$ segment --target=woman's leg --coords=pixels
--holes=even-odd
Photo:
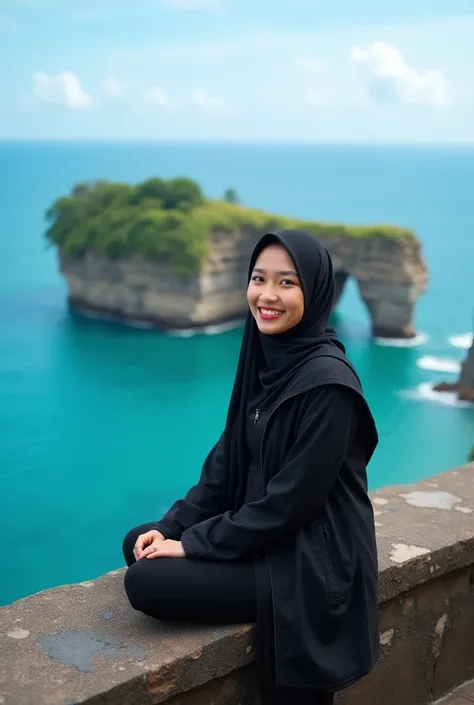
[[[252,562],[240,562],[218,563],[193,561],[185,558],[163,558],[134,560],[133,549],[138,536],[152,528],[154,524],[143,524],[128,533],[123,543],[123,550],[126,562],[129,568],[125,576],[125,588],[130,602],[134,608],[150,616],[162,619],[181,620],[206,623],[243,623],[256,621],[257,613],[254,567]],[[262,705],[333,705],[333,695],[322,693],[274,687],[275,671],[272,630],[257,629],[257,650],[262,683]]]
[[[155,618],[210,623],[241,623],[254,622],[256,618],[256,597],[253,562],[232,562],[226,563],[200,562],[182,558],[162,558],[134,560],[133,549],[138,535],[147,531],[153,525],[145,524],[129,532],[124,541],[123,547],[125,559],[129,567],[125,577],[125,589],[130,602],[135,609]]]

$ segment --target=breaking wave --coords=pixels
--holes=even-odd
[[[414,401],[422,401],[434,402],[446,406],[460,408],[474,408],[474,403],[459,400],[455,392],[438,392],[433,389],[434,383],[430,382],[426,382],[419,385],[414,389],[400,391],[399,395],[404,398]]]
[[[423,345],[428,341],[428,336],[425,334],[419,334],[414,337],[405,339],[401,338],[374,338],[374,342],[379,346],[392,347],[415,347]]]
[[[197,335],[215,335],[238,328],[242,327],[245,319],[237,319],[230,322],[214,325],[184,329],[179,329],[167,331],[167,334],[174,337],[187,338]]]
[[[417,366],[421,369],[432,371],[454,374],[459,374],[461,366],[459,362],[455,360],[447,358],[440,358],[433,356],[427,355],[418,359]]]
[[[473,334],[471,332],[450,336],[449,341],[452,346],[465,349],[469,349],[471,347],[473,340]]]

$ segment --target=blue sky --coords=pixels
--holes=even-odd
[[[0,104],[0,139],[183,139],[383,142],[474,143],[474,8],[472,0],[396,0],[385,5],[376,0],[138,0],[0,0],[0,57],[4,71]]]

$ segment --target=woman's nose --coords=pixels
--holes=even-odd
[[[263,289],[265,290],[261,292],[260,296],[260,300],[268,303],[277,301],[278,297],[275,291],[270,287]]]

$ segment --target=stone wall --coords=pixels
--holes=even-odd
[[[198,275],[194,277],[175,276],[169,262],[152,262],[136,256],[128,260],[111,261],[88,252],[83,260],[75,260],[60,253],[60,269],[68,283],[70,301],[74,307],[111,315],[120,319],[144,321],[165,329],[210,325],[241,318],[246,312],[245,292],[248,260],[260,234],[252,232],[217,232],[212,235],[209,255]],[[425,289],[427,282],[427,270],[421,255],[420,242],[410,239],[397,241],[382,237],[360,238],[340,236],[323,241],[333,257],[339,297],[348,276],[353,276],[357,281],[361,296],[369,311],[374,335],[388,337],[414,337],[413,312],[417,298]]]
[[[44,591],[0,609],[0,704],[5,705],[176,705],[259,705],[255,678],[252,626],[210,627],[161,623],[131,610],[123,594],[123,568],[94,580]],[[337,697],[339,705],[427,705],[474,675],[474,463],[408,487],[388,488],[372,493],[378,539],[380,571],[381,655],[373,673]]]

